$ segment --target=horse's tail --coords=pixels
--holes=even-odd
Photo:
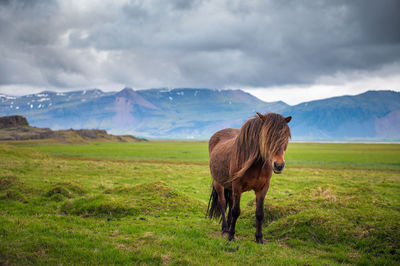
[[[212,185],[212,189],[211,194],[210,196],[207,210],[206,215],[209,219],[218,218],[222,215],[221,214],[219,207],[218,209],[218,195],[215,189],[213,183]]]
[[[221,211],[219,207],[218,206],[218,194],[215,189],[213,183],[212,185],[212,190],[209,201],[207,210],[206,215],[209,219],[213,219],[213,218],[217,219],[221,217]],[[224,189],[224,194],[226,202],[225,210],[226,208],[227,210],[228,203],[231,196],[231,190],[225,189]]]

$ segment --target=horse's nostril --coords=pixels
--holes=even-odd
[[[282,171],[285,165],[285,163],[280,164],[280,165],[275,162],[274,163],[274,168],[278,171]]]

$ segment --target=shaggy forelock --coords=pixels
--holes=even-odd
[[[272,160],[272,157],[279,152],[280,149],[287,145],[288,142],[291,137],[291,133],[289,128],[285,119],[282,115],[274,113],[269,113],[263,116],[266,118],[259,136],[259,140],[260,154],[264,160]]]

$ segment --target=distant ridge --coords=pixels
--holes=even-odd
[[[28,122],[25,117],[16,115],[14,116],[10,116],[0,117],[0,129],[5,128],[21,126],[29,126]]]
[[[292,132],[294,136],[302,136],[302,140],[362,140],[371,141],[375,140],[400,141],[400,93],[392,91],[369,91],[355,96],[342,96],[302,103],[288,108],[284,113],[289,113],[297,119],[293,119]]]
[[[43,140],[49,142],[78,143],[83,143],[96,141],[128,142],[145,141],[145,139],[133,137],[129,135],[119,136],[109,135],[105,130],[93,129],[83,129],[75,130],[71,129],[67,130],[58,130],[54,131],[48,128],[39,128],[30,126],[26,118],[22,116],[7,116],[3,117],[0,117],[0,141],[10,141],[33,140]]]
[[[85,128],[104,129],[113,134],[128,134],[150,138],[165,139],[208,139],[211,134],[220,129],[228,127],[238,128],[246,120],[258,112],[274,112],[294,116],[291,125],[293,140],[310,141],[400,141],[400,93],[392,91],[369,91],[360,95],[336,97],[308,102],[290,106],[281,101],[267,103],[241,90],[221,90],[189,88],[136,90],[125,88],[118,92],[103,92],[97,89],[58,93],[49,91],[19,97],[0,95],[0,115],[22,115],[28,118],[32,125],[39,127],[47,127],[52,129]]]

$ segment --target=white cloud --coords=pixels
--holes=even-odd
[[[341,75],[330,77],[324,77],[320,79],[318,84],[303,86],[298,86],[294,85],[288,86],[279,86],[264,88],[248,88],[244,90],[266,102],[283,101],[290,105],[295,105],[304,102],[338,96],[347,95],[356,95],[369,90],[387,90],[400,91],[400,71],[398,71],[389,75],[376,74],[364,75],[358,74],[351,75],[352,77]]]

